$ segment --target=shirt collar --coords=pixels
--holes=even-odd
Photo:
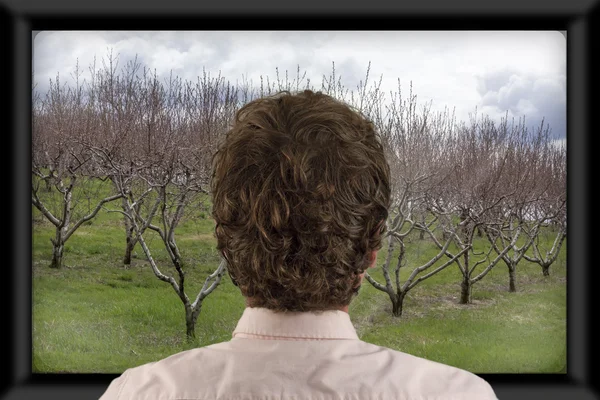
[[[246,307],[231,337],[236,337],[237,333],[264,336],[309,339],[359,339],[347,312],[336,310],[330,310],[317,313],[309,312],[276,312],[266,308]]]

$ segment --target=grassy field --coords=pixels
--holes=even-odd
[[[205,300],[196,329],[197,339],[192,343],[186,342],[183,306],[171,287],[154,276],[140,248],[136,247],[132,267],[126,270],[121,264],[125,246],[125,237],[122,218],[119,214],[101,211],[97,217],[80,228],[66,244],[63,269],[57,270],[48,268],[51,258],[51,238],[54,234],[53,226],[33,209],[33,372],[121,373],[128,368],[160,359],[181,351],[231,339],[231,335],[244,309],[244,299],[226,275],[219,287]],[[405,301],[403,317],[396,318],[391,315],[391,304],[386,294],[375,289],[366,280],[358,297],[350,306],[350,316],[362,340],[461,368],[477,373],[549,373],[566,372],[566,241],[558,260],[551,268],[551,277],[543,277],[540,267],[523,260],[517,268],[517,293],[508,293],[508,269],[501,263],[473,288],[473,305],[459,305],[461,271],[454,264],[413,289]],[[188,296],[194,298],[207,276],[217,267],[219,259],[213,234],[213,221],[209,218],[198,218],[181,226],[177,234],[178,243],[186,262]],[[430,242],[414,238],[407,248],[409,266],[400,274],[404,280],[414,267],[430,258],[436,251]],[[173,273],[159,237],[148,234],[147,240],[164,273]],[[382,272],[378,269],[370,274],[383,283]],[[384,247],[378,256],[378,265],[384,261]]]

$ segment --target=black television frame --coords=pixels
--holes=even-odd
[[[41,30],[236,30],[241,29],[288,30],[559,30],[567,33],[567,86],[568,228],[568,330],[567,373],[560,374],[481,374],[495,389],[498,399],[600,399],[600,385],[593,380],[592,355],[599,346],[593,339],[600,333],[592,328],[594,272],[590,263],[588,208],[589,178],[587,169],[592,150],[587,141],[595,126],[591,111],[592,87],[600,88],[592,72],[600,70],[592,61],[593,37],[599,37],[597,0],[546,1],[524,0],[487,1],[465,0],[450,2],[442,0],[423,0],[412,2],[388,2],[373,0],[362,3],[347,0],[337,3],[320,0],[304,0],[300,2],[221,0],[217,2],[186,2],[182,0],[136,2],[123,0],[105,0],[101,2],[81,2],[65,0],[32,0],[24,4],[21,0],[0,0],[0,27],[5,73],[0,81],[0,93],[5,98],[4,117],[10,136],[12,214],[11,259],[4,277],[3,304],[8,305],[8,317],[3,320],[10,340],[3,341],[0,362],[4,367],[0,396],[4,399],[40,399],[45,398],[76,399],[99,398],[115,375],[91,374],[31,374],[32,342],[31,209],[27,192],[30,184],[32,31]]]

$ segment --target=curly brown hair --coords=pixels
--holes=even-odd
[[[368,119],[348,105],[327,95],[307,90],[296,94],[284,92],[249,102],[237,112],[233,127],[228,131],[213,157],[213,171],[211,185],[217,247],[226,260],[228,273],[248,301],[249,307],[262,307],[277,311],[325,311],[347,306],[360,287],[361,275],[371,263],[371,253],[381,248],[381,235],[385,232],[390,200],[390,172],[381,139]]]

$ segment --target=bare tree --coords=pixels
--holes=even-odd
[[[548,147],[549,127],[542,122],[536,131],[531,133],[524,124],[526,119],[522,118],[517,125],[513,124],[509,134],[505,139],[506,164],[503,175],[499,177],[502,187],[513,194],[503,202],[503,207],[499,207],[496,214],[501,224],[497,225],[491,224],[485,228],[486,235],[497,254],[501,253],[500,248],[504,249],[509,242],[516,242],[509,251],[502,256],[509,273],[509,292],[516,292],[516,268],[538,235],[540,223],[549,216],[544,216],[539,222],[534,219],[535,212],[539,207],[539,203],[547,194],[551,181],[545,179],[545,166],[543,162],[545,151]],[[520,247],[516,243],[521,235],[525,238]]]
[[[532,242],[533,255],[531,256],[524,254],[523,257],[528,261],[536,263],[540,265],[544,276],[550,276],[550,267],[557,259],[563,243],[566,238],[566,225],[558,225],[558,229],[555,230],[554,237],[555,237],[550,248],[545,251],[540,243],[540,237],[545,237],[545,232],[542,233],[538,232]],[[539,227],[549,229],[554,226],[546,224],[541,224]]]
[[[160,154],[162,161],[148,160],[143,164],[138,161],[135,173],[137,184],[126,183],[121,177],[131,175],[133,171],[111,160],[108,153],[98,148],[94,149],[98,157],[104,159],[104,168],[111,168],[121,191],[126,200],[126,210],[107,210],[120,213],[130,220],[136,239],[144,252],[155,276],[159,279],[170,284],[182,302],[185,310],[186,334],[189,338],[195,337],[195,326],[201,310],[203,300],[219,285],[225,272],[225,263],[222,261],[217,269],[208,277],[194,301],[191,301],[186,292],[186,280],[185,263],[176,240],[176,230],[184,218],[186,207],[192,208],[201,193],[205,193],[193,172],[196,166],[192,157],[180,148],[175,146],[168,148],[169,152]],[[146,240],[149,231],[155,231],[160,238],[168,255],[171,267],[175,270],[176,277],[163,272],[158,262],[152,254]],[[122,174],[124,168],[126,173]]]
[[[499,224],[503,221],[497,217],[503,214],[499,211],[515,193],[502,185],[502,177],[506,170],[509,152],[505,149],[507,126],[505,120],[498,127],[489,117],[483,117],[478,121],[476,115],[471,118],[470,127],[463,123],[454,135],[448,135],[445,146],[448,157],[444,162],[450,173],[443,183],[429,191],[427,198],[428,209],[437,217],[438,227],[443,233],[443,238],[452,237],[459,251],[465,250],[460,258],[456,258],[456,252],[445,250],[447,257],[454,259],[462,275],[460,303],[467,304],[471,302],[472,286],[487,275],[516,243],[522,229],[521,225],[517,227],[513,239],[499,248],[496,258],[490,258],[495,246],[491,245],[486,249],[476,250],[473,239],[478,230]],[[428,226],[422,226],[439,249],[445,248],[443,243]],[[479,266],[483,266],[482,271],[477,271]]]
[[[88,146],[95,146],[106,151],[113,161],[124,164],[129,160],[133,160],[136,153],[140,151],[135,136],[139,134],[141,121],[145,112],[153,107],[146,104],[155,97],[148,94],[143,85],[147,80],[147,70],[141,80],[138,75],[141,66],[136,57],[125,65],[119,74],[119,57],[109,50],[107,57],[102,59],[102,68],[97,70],[95,61],[90,67],[91,81],[87,89],[89,106],[97,113],[98,125],[96,135],[89,140]],[[129,217],[124,217],[125,235],[125,253],[123,259],[123,265],[127,268],[131,263],[132,252],[137,242]],[[108,174],[113,186],[118,190],[119,184],[116,180],[118,175]],[[133,181],[133,175],[125,176],[126,171],[122,169],[119,179]],[[125,212],[127,199],[123,196],[121,200],[121,207]]]
[[[499,254],[509,270],[509,292],[516,292],[516,269],[517,265],[523,257],[537,235],[537,229],[534,227],[530,232],[525,234],[526,239],[524,244],[520,246],[516,244],[520,237],[524,232],[526,222],[514,216],[509,217],[506,224],[498,228],[491,226],[484,228],[487,238],[498,255]],[[508,243],[515,243],[511,248]],[[509,248],[507,251],[500,250]]]
[[[128,221],[135,239],[144,252],[155,276],[159,279],[170,284],[182,302],[185,311],[186,335],[190,338],[195,337],[195,328],[204,299],[213,292],[220,283],[225,271],[225,263],[221,262],[218,268],[207,277],[204,285],[192,302],[186,292],[186,261],[176,241],[176,229],[197,210],[198,206],[208,194],[204,188],[207,184],[207,161],[213,141],[217,136],[213,131],[198,132],[199,127],[198,118],[203,119],[206,115],[199,113],[197,119],[192,119],[189,108],[194,97],[184,95],[186,88],[180,80],[171,78],[164,84],[156,81],[154,76],[146,75],[146,81],[139,86],[150,90],[151,102],[138,117],[129,140],[120,143],[128,148],[127,157],[121,157],[121,153],[114,153],[111,146],[100,147],[92,144],[88,146],[93,152],[99,166],[109,175],[113,176],[113,181],[124,199],[125,209],[108,211],[121,213]],[[168,257],[168,265],[176,272],[174,276],[164,272],[164,267],[153,255],[147,243],[148,237],[153,232],[159,236]],[[210,123],[217,121],[216,117],[208,119]]]
[[[206,187],[210,174],[210,160],[218,137],[224,133],[238,106],[238,90],[220,76],[212,77],[206,72],[195,82],[182,80],[171,73],[165,82],[161,82],[156,73],[142,67],[136,58],[128,63],[118,72],[119,59],[111,51],[102,62],[102,68],[96,70],[95,63],[90,67],[92,80],[88,88],[90,106],[95,110],[99,122],[96,135],[90,139],[89,145],[103,149],[112,162],[123,166],[129,163],[133,167],[139,158],[156,159],[165,143],[165,136],[185,134],[194,146],[194,156],[202,160],[194,172]],[[126,268],[130,265],[133,250],[137,242],[130,216],[124,216],[125,234],[125,251],[123,263]],[[120,179],[135,181],[133,174],[126,178],[125,173],[134,173],[135,168],[120,168]],[[122,211],[127,214],[126,197],[122,197]],[[118,189],[117,175],[109,175],[112,182]]]
[[[53,247],[52,260],[49,267],[60,268],[63,264],[64,246],[67,241],[81,225],[95,217],[104,204],[120,198],[120,193],[106,193],[105,176],[98,174],[91,160],[91,155],[79,144],[82,139],[92,135],[95,123],[93,112],[86,106],[83,86],[78,79],[81,75],[77,64],[74,77],[76,84],[75,88],[68,88],[60,83],[59,75],[54,81],[50,80],[50,88],[43,101],[36,99],[39,103],[33,105],[33,139],[32,170],[34,177],[32,181],[32,204],[41,212],[43,216],[55,226],[55,237],[51,239]],[[45,182],[47,188],[54,189],[49,193],[40,193],[39,188],[40,182]]]
[[[524,254],[524,259],[541,265],[543,276],[550,276],[549,268],[556,260],[567,235],[566,196],[566,146],[555,146],[549,141],[545,143],[544,156],[540,163],[544,169],[543,180],[547,182],[546,189],[532,211],[533,218],[537,220],[537,233],[531,245],[533,255]],[[552,243],[550,247],[546,246],[546,242]],[[549,238],[554,235],[554,240]]]
[[[415,229],[424,230],[427,223],[430,229],[436,221],[436,217],[427,222],[426,195],[446,178],[442,167],[445,155],[444,143],[453,125],[448,120],[453,118],[448,111],[434,115],[430,111],[431,103],[425,105],[420,113],[417,110],[417,98],[412,92],[412,83],[408,99],[403,101],[401,94],[401,85],[398,81],[398,92],[391,93],[392,101],[389,105],[382,104],[384,99],[379,89],[381,80],[368,91],[365,86],[368,81],[368,73],[364,83],[359,84],[357,98],[352,94],[352,102],[373,121],[382,136],[391,173],[392,201],[386,235],[387,239],[386,258],[381,269],[386,284],[378,283],[375,278],[367,273],[366,278],[375,288],[386,293],[392,302],[392,314],[397,317],[402,315],[404,300],[409,291],[425,280],[433,276],[451,265],[471,247],[467,246],[448,260],[440,262],[445,255],[453,239],[449,236],[435,256],[421,265],[409,267],[406,251],[406,245]],[[411,273],[405,281],[401,282],[400,272],[408,269]],[[392,267],[392,260],[396,251],[398,245],[398,254]]]

